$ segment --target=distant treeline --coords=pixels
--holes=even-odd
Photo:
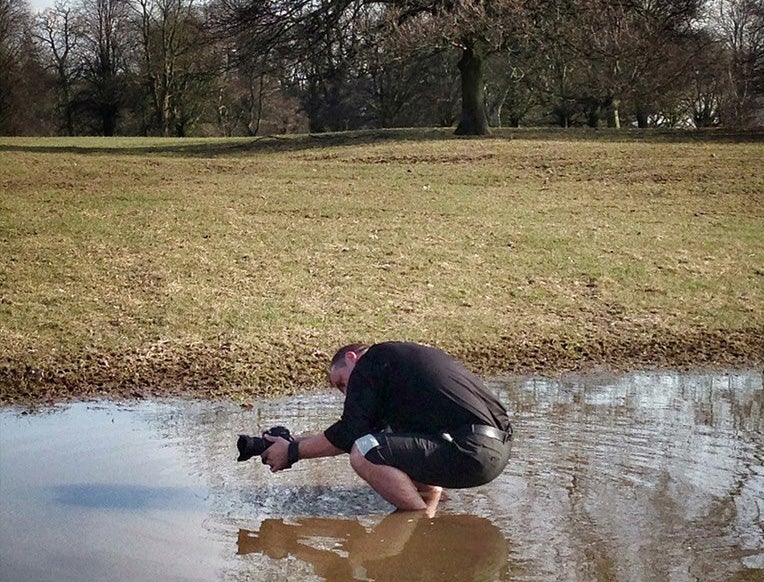
[[[36,14],[24,0],[0,0],[0,135],[248,135],[413,126],[455,126],[458,134],[486,134],[490,127],[532,125],[634,127],[760,127],[764,118],[764,0],[207,0],[58,0],[54,7]]]

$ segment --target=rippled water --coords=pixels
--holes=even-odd
[[[510,465],[499,479],[478,489],[450,491],[434,519],[391,513],[391,507],[354,476],[344,457],[298,463],[292,470],[273,475],[259,462],[235,463],[235,435],[282,422],[297,432],[320,431],[341,412],[340,395],[321,393],[257,404],[250,410],[233,405],[198,402],[152,402],[133,406],[76,405],[25,415],[15,410],[0,411],[0,581],[30,580],[504,580],[764,580],[764,390],[761,372],[724,374],[635,373],[622,376],[567,376],[561,380],[513,379],[492,384],[512,412],[516,436]]]

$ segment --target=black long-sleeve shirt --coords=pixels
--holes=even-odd
[[[349,453],[355,440],[366,434],[380,431],[388,427],[394,432],[407,432],[433,434],[451,431],[468,424],[483,424],[505,430],[509,423],[507,411],[499,401],[484,385],[480,378],[468,370],[459,361],[438,349],[413,343],[388,342],[373,345],[358,361],[349,378],[342,417],[324,432],[327,439],[336,447]]]

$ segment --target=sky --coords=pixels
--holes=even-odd
[[[33,11],[40,11],[53,6],[55,0],[27,0]]]

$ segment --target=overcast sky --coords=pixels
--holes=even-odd
[[[52,7],[55,1],[56,0],[27,0],[33,10],[36,11],[42,10],[49,7]]]

